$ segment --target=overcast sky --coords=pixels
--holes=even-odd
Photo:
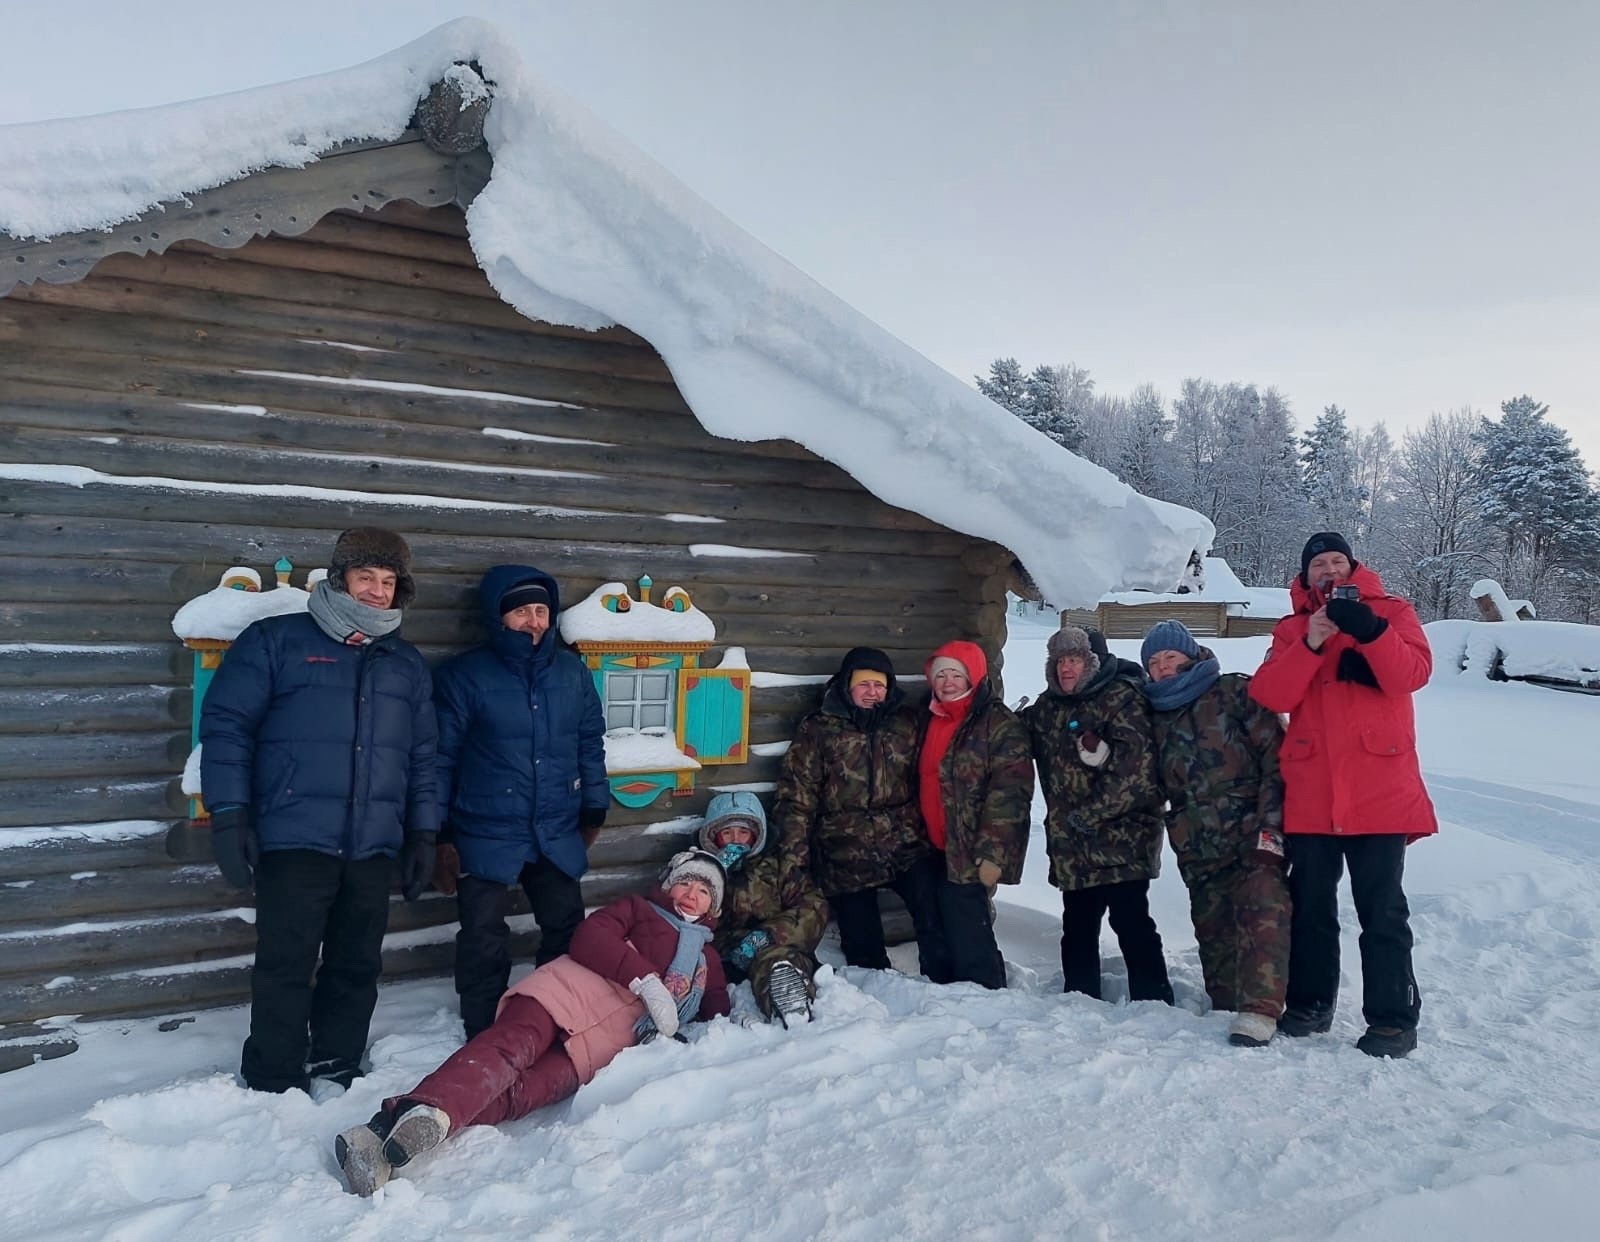
[[[1335,401],[1360,425],[1384,418],[1393,430],[1465,404],[1487,413],[1524,390],[1548,403],[1594,467],[1600,465],[1600,70],[1600,5],[1556,0],[1141,4],[918,0],[809,0],[805,3],[523,0],[276,0],[269,5],[0,0],[7,66],[0,78],[0,123],[165,103],[317,73],[379,55],[458,15],[497,22],[530,62],[655,157],[722,211],[883,326],[964,379],[1005,353],[1028,364],[1076,361],[1113,393],[1150,380],[1171,396],[1186,375],[1278,385],[1304,425]]]

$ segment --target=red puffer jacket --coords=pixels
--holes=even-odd
[[[1376,573],[1358,565],[1350,579],[1375,613],[1389,623],[1387,629],[1371,643],[1361,644],[1345,633],[1336,633],[1316,652],[1305,644],[1310,616],[1324,604],[1321,592],[1302,585],[1297,575],[1290,586],[1295,612],[1275,626],[1270,654],[1250,683],[1250,696],[1269,710],[1289,714],[1289,725],[1279,753],[1285,789],[1284,830],[1289,833],[1356,834],[1402,833],[1413,839],[1437,832],[1437,821],[1418,766],[1412,694],[1426,684],[1432,668],[1431,652],[1412,605],[1386,593]],[[1355,649],[1366,659],[1381,689],[1336,678],[1341,653]]]

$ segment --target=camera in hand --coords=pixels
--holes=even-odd
[[[1329,594],[1329,598],[1335,600],[1345,600],[1358,601],[1360,597],[1359,587],[1352,584],[1334,585]]]

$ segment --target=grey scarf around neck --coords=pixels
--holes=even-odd
[[[308,602],[308,612],[321,630],[336,642],[353,645],[364,645],[395,632],[401,624],[403,614],[401,609],[379,609],[363,604],[344,591],[335,588],[325,579],[316,585]]]

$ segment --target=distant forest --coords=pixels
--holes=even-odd
[[[1171,400],[1147,384],[1124,396],[1098,392],[1089,371],[1071,364],[1024,367],[1010,357],[997,359],[975,383],[984,394],[1066,448],[1110,470],[1142,493],[1205,513],[1218,528],[1213,554],[1226,558],[1246,585],[1281,586],[1297,571],[1300,548],[1311,531],[1338,530],[1349,538],[1359,559],[1377,569],[1389,590],[1413,600],[1424,620],[1474,615],[1467,591],[1478,578],[1497,578],[1511,597],[1530,600],[1544,619],[1600,623],[1600,493],[1565,430],[1551,421],[1549,407],[1524,394],[1502,402],[1497,419],[1466,408],[1439,415],[1395,440],[1382,422],[1364,430],[1349,427],[1346,411],[1331,404],[1302,432],[1287,398],[1274,388],[1194,378]]]

